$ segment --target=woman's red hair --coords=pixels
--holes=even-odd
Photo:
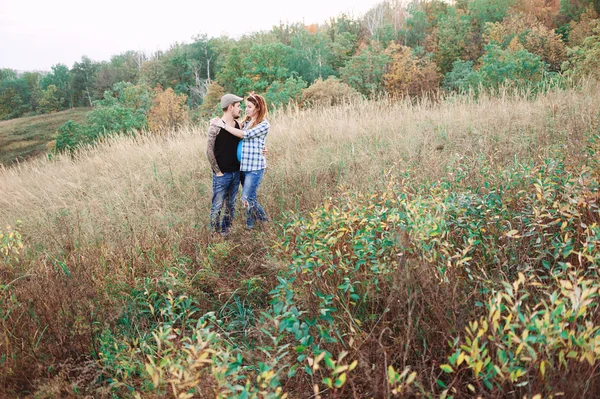
[[[250,128],[254,127],[265,119],[267,115],[267,108],[265,99],[259,95],[251,94],[247,97],[247,101],[251,102],[255,106],[256,110],[256,116],[254,124]],[[250,121],[251,119],[248,115],[246,118],[246,122]]]

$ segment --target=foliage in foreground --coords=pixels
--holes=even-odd
[[[186,396],[323,397],[422,397],[523,396],[563,394],[567,397],[594,397],[597,389],[598,287],[599,239],[600,141],[597,116],[567,138],[590,137],[582,154],[564,154],[563,143],[544,150],[544,157],[509,160],[496,158],[494,153],[457,159],[444,176],[428,181],[418,160],[383,172],[390,177],[389,187],[357,193],[346,187],[339,187],[337,199],[330,198],[310,212],[283,215],[278,225],[263,232],[241,233],[226,241],[207,239],[200,230],[165,229],[152,240],[142,228],[130,227],[135,239],[113,249],[100,237],[85,241],[72,231],[78,215],[67,218],[70,209],[61,209],[50,222],[61,242],[53,252],[42,242],[32,242],[11,231],[2,231],[0,287],[0,385],[11,394],[31,390],[44,398],[83,394],[127,397]],[[182,186],[170,174],[167,185],[173,194]],[[68,362],[89,366],[68,368]]]
[[[98,383],[119,396],[136,397],[170,396],[175,397],[328,397],[470,397],[475,394],[499,396],[512,392],[519,396],[563,394],[567,397],[592,397],[599,384],[595,369],[600,360],[598,306],[600,249],[599,174],[597,159],[599,135],[589,140],[587,162],[571,164],[556,154],[543,160],[499,168],[485,158],[464,159],[443,181],[419,182],[411,178],[415,172],[406,169],[386,190],[358,194],[348,193],[327,202],[309,214],[288,214],[270,249],[270,256],[288,265],[278,271],[276,280],[245,280],[227,301],[211,309],[197,292],[200,275],[186,272],[181,264],[169,266],[161,276],[138,278],[126,296],[120,318],[96,334],[97,362],[103,373]],[[26,306],[8,283],[2,290],[5,306],[3,339],[14,340]],[[221,256],[230,256],[235,247],[226,241],[218,245]],[[269,292],[265,303],[254,292],[258,284]],[[14,367],[18,366],[17,352],[8,352]]]

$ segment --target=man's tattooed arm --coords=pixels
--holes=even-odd
[[[221,171],[217,163],[214,151],[215,142],[218,134],[219,134],[220,128],[216,126],[210,125],[208,133],[208,138],[206,152],[207,157],[212,170],[215,172],[213,173],[220,175]]]

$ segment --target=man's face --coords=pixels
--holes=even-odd
[[[240,103],[238,102],[232,105],[232,115],[234,119],[235,119],[239,118],[241,114],[241,110]]]

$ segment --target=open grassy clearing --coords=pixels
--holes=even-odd
[[[14,226],[18,219],[25,249],[7,251],[1,276],[3,313],[0,349],[5,354],[0,381],[6,392],[36,393],[43,397],[89,394],[99,397],[229,396],[309,398],[317,393],[323,397],[468,397],[518,397],[565,392],[568,397],[594,397],[598,386],[596,341],[600,340],[597,299],[600,250],[597,145],[594,138],[600,131],[600,90],[590,82],[579,89],[545,93],[535,98],[506,92],[498,97],[451,97],[439,103],[366,102],[319,110],[290,110],[273,116],[269,139],[269,166],[258,196],[274,222],[260,231],[245,232],[238,222],[230,239],[214,239],[207,230],[211,177],[204,154],[205,126],[192,127],[158,137],[115,138],[73,155],[33,161],[0,171],[0,221]]]
[[[0,121],[0,164],[9,165],[15,162],[25,160],[40,155],[45,155],[48,151],[47,145],[55,139],[59,127],[69,120],[72,120],[78,123],[85,121],[86,113],[90,111],[90,108],[77,108],[50,114],[19,118],[6,121]]]

